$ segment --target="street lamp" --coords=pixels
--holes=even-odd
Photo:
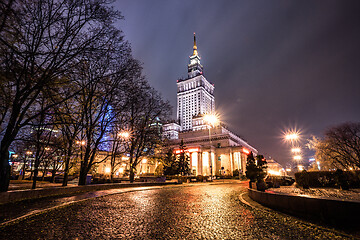
[[[128,140],[130,137],[130,133],[131,132],[127,131],[124,130],[120,132],[119,131],[118,136],[125,140]]]
[[[27,164],[28,156],[29,156],[33,154],[31,151],[26,151],[25,154],[24,162],[23,167],[23,180],[25,180],[26,162]],[[30,165],[31,167],[31,164]],[[31,171],[31,168],[30,169]]]
[[[294,142],[298,140],[299,138],[299,133],[297,132],[289,132],[291,133],[287,133],[285,136],[285,140],[292,142]]]
[[[83,140],[81,141],[76,141],[76,144],[83,146],[87,143]]]
[[[80,140],[82,141],[76,141],[76,144],[80,145],[81,152],[80,153],[80,158],[81,170],[83,167],[84,162],[83,157],[83,146],[85,146],[86,142],[85,140]]]
[[[296,144],[300,139],[300,131],[295,129],[291,129],[293,130],[288,130],[288,131],[284,133],[284,140],[288,142],[290,142],[291,148],[292,146],[291,151],[294,154],[293,159],[298,162],[301,161],[301,156],[299,155],[301,152],[301,148],[295,146]]]
[[[211,125],[213,127],[219,123],[219,121],[218,117],[214,114],[205,114],[203,117],[204,122],[205,122],[209,125]]]
[[[203,121],[208,125],[209,133],[210,152],[210,170],[211,180],[213,180],[213,166],[212,151],[211,146],[212,148],[211,135],[211,128],[217,126],[219,122],[219,118],[214,114],[205,114],[203,117]]]
[[[301,149],[299,148],[292,148],[291,151],[293,153],[300,153],[301,151]]]

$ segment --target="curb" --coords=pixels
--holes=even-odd
[[[320,198],[314,197],[290,195],[286,194],[280,194],[269,192],[263,192],[252,189],[248,189],[249,197],[259,203],[266,206],[289,214],[306,218],[331,224],[336,226],[341,225],[346,225],[356,223],[360,214],[360,201],[352,201]]]
[[[320,229],[324,231],[332,232],[339,235],[352,239],[360,239],[359,237],[340,231],[336,229],[330,228],[309,222],[301,219],[296,216],[274,209],[268,207],[254,200],[249,196],[248,192],[243,192],[245,193],[240,194],[238,198],[240,202],[254,209],[267,213],[271,213],[275,212],[284,216],[294,218],[299,222],[302,224],[313,227],[316,226],[316,228]],[[246,201],[243,197],[243,195],[248,195],[249,198],[257,203],[261,205],[261,207],[258,207],[253,205]]]

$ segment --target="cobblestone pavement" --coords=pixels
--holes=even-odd
[[[203,184],[185,186],[167,187],[143,191],[138,191],[106,196],[79,202],[30,217],[14,223],[0,227],[0,239],[352,239],[338,232],[334,232],[312,224],[305,223],[295,218],[274,212],[267,212],[260,209],[250,207],[240,202],[239,195],[246,191],[245,183],[215,185]]]

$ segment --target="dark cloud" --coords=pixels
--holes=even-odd
[[[188,58],[192,51],[192,33],[197,32],[198,49],[201,56],[205,75],[215,86],[216,105],[224,121],[233,131],[243,136],[261,152],[271,156],[283,163],[290,161],[289,149],[281,140],[281,131],[295,126],[303,130],[304,139],[312,134],[320,135],[327,126],[347,121],[360,121],[360,1],[354,1],[229,1],[214,1],[118,0],[114,5],[125,16],[125,20],[117,23],[133,47],[134,56],[144,63],[144,72],[152,85],[176,108],[176,79],[186,76]]]

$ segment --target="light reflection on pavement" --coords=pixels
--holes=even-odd
[[[247,183],[238,184],[240,183],[212,185],[208,184],[192,184],[182,186],[154,188],[144,191],[133,191],[128,193],[105,196],[75,203],[59,208],[4,226],[0,230],[0,239],[18,239],[22,238],[33,239],[346,239],[346,236],[319,228],[314,225],[301,223],[295,218],[272,212],[264,212],[248,206],[239,201],[239,195],[247,191]]]

